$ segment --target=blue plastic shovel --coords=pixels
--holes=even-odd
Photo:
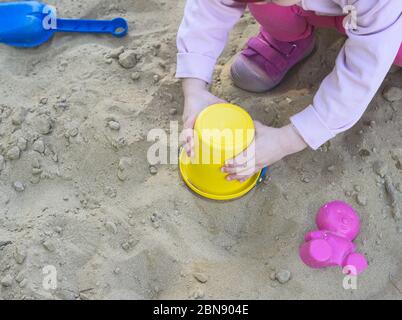
[[[128,25],[126,20],[122,18],[117,18],[113,20],[86,20],[58,19],[55,8],[36,1],[23,1],[19,2],[14,2],[0,3],[0,43],[18,47],[33,47],[38,46],[49,40],[56,32],[98,33],[111,34],[116,37],[122,37],[126,35],[128,31]]]

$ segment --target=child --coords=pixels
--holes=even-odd
[[[227,179],[243,181],[265,166],[270,165],[288,155],[301,151],[308,146],[315,150],[331,138],[353,126],[359,119],[376,93],[393,63],[402,66],[402,1],[390,0],[275,0],[268,1],[237,0],[187,0],[184,17],[178,35],[177,78],[183,78],[185,101],[183,120],[185,129],[192,128],[199,112],[209,105],[223,101],[208,92],[207,86],[211,81],[214,66],[226,43],[229,31],[240,18],[247,5],[255,18],[262,27],[259,36],[250,39],[246,47],[236,59],[231,69],[232,79],[237,86],[248,91],[259,92],[267,91],[279,84],[289,70],[296,64],[311,54],[314,47],[314,28],[319,27],[331,27],[349,36],[338,57],[334,70],[325,78],[314,98],[313,104],[291,118],[291,124],[278,129],[268,127],[256,122],[255,154],[237,157],[226,164],[222,171],[228,173]],[[188,135],[186,149],[190,156],[192,152],[192,138]]]

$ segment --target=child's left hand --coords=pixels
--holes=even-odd
[[[254,141],[250,147],[241,154],[235,158],[227,161],[225,165],[222,169],[223,172],[228,173],[227,180],[239,180],[241,183],[245,181],[263,168],[271,165],[280,160],[288,155],[298,152],[306,148],[307,145],[292,125],[288,125],[281,128],[274,128],[262,125],[259,121],[255,121],[256,136]]]

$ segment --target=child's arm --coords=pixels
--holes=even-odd
[[[402,1],[386,0],[357,0],[353,2],[357,15],[357,30],[347,30],[348,39],[337,58],[335,68],[331,73],[322,83],[314,98],[313,104],[291,118],[295,130],[288,126],[275,131],[271,128],[263,127],[257,130],[255,159],[249,159],[245,162],[241,154],[222,169],[229,174],[228,179],[245,180],[264,166],[271,165],[285,156],[302,150],[304,141],[313,149],[317,149],[328,140],[352,127],[360,118],[382,83],[394,60],[401,44],[402,26]],[[328,5],[327,1],[309,0],[302,0],[303,9],[324,12]],[[342,8],[350,4],[349,0],[331,0]],[[280,141],[287,141],[292,142],[287,146]],[[244,168],[254,168],[254,171],[245,171]],[[302,139],[298,139],[296,132],[300,135]],[[268,131],[271,138],[266,137]]]
[[[224,102],[224,101],[215,96],[208,91],[207,87],[207,83],[203,80],[198,79],[194,78],[187,78],[183,80],[184,103],[183,118],[183,131],[181,135],[181,143],[184,144],[187,154],[192,157],[193,155],[194,144],[193,137],[193,129],[196,119],[196,118],[201,111],[208,106],[211,105]]]
[[[351,127],[359,120],[382,83],[396,56],[402,40],[402,1],[386,0],[359,0],[353,2],[357,18],[357,30],[347,30],[348,39],[337,58],[335,67],[331,74],[324,80],[315,96],[313,104],[300,113],[292,117],[291,121],[311,148],[316,149],[339,133],[343,132]],[[314,6],[319,4],[314,0],[303,0],[303,5],[305,10],[315,10]],[[343,8],[351,2],[346,0],[332,0]]]
[[[177,68],[176,77],[183,78],[183,89],[185,101],[183,115],[183,123],[184,129],[181,138],[185,144],[188,155],[191,155],[193,147],[193,135],[192,130],[196,117],[203,109],[209,105],[224,101],[211,94],[208,90],[208,85],[212,80],[212,75],[216,62],[228,40],[229,32],[240,18],[246,6],[237,4],[230,0],[187,0],[184,17],[179,29],[177,39],[178,54],[177,57]]]
[[[179,78],[194,78],[202,80],[207,83],[211,83],[213,71],[217,60],[227,43],[229,32],[240,18],[245,9],[245,5],[237,4],[233,1],[229,0],[187,0],[183,19],[178,32],[177,41],[178,52],[177,59],[177,69],[176,76]]]

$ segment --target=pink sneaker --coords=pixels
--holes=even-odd
[[[235,85],[242,89],[253,92],[264,92],[273,88],[279,84],[291,68],[299,62],[310,55],[314,49],[315,45],[315,38],[313,32],[308,38],[292,42],[285,42],[279,41],[273,38],[265,31],[261,31],[259,35],[250,39],[247,44],[247,48],[240,53],[231,67],[231,75]]]

